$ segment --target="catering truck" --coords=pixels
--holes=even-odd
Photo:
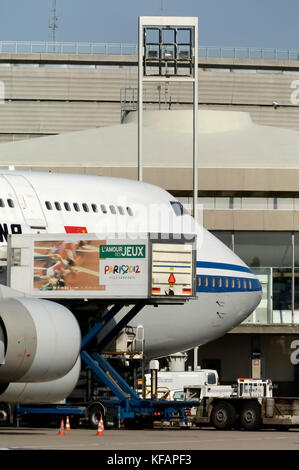
[[[105,425],[112,423],[120,428],[123,424],[130,427],[156,421],[185,424],[185,410],[191,403],[163,400],[146,400],[140,397],[109,362],[108,358],[133,352],[111,350],[113,342],[133,318],[147,305],[181,305],[196,298],[196,236],[191,234],[179,239],[172,234],[136,233],[122,234],[123,239],[107,234],[37,234],[11,235],[8,240],[7,261],[9,294],[17,299],[25,297],[36,299],[35,305],[43,305],[38,299],[47,299],[58,302],[77,302],[78,309],[86,299],[93,300],[104,309],[105,313],[82,338],[80,356],[85,368],[92,371],[100,386],[106,387],[105,396],[97,396],[81,403],[61,402],[61,392],[56,393],[57,387],[55,382],[51,389],[51,380],[36,388],[34,380],[24,387],[22,382],[4,384],[0,388],[0,422],[7,424],[25,417],[56,417],[73,416],[81,420],[87,420],[95,428],[102,416]],[[35,326],[41,328],[43,344],[48,335],[44,322],[40,321]],[[72,260],[72,253],[76,259],[75,268],[73,263],[64,263],[61,253],[67,250],[67,260]],[[129,306],[129,310],[116,322],[115,318],[120,311]],[[43,350],[43,355],[52,357],[53,340],[48,351]],[[31,334],[27,333],[28,341],[36,341],[35,331]],[[13,359],[18,356],[13,349],[6,348]],[[142,349],[143,339],[136,336],[136,342]],[[70,388],[70,393],[78,381],[79,369],[74,382]],[[42,359],[33,371],[42,369]],[[8,316],[1,313],[3,324]],[[54,269],[59,263],[59,273]],[[13,345],[18,341],[12,341],[7,344]],[[0,335],[0,346],[4,341]],[[44,376],[48,373],[45,365]],[[14,331],[12,337],[17,338]]]

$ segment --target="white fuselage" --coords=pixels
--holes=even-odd
[[[130,324],[144,326],[145,334],[145,350],[148,357],[158,357],[189,349],[219,337],[244,320],[259,304],[261,297],[261,288],[260,284],[248,267],[226,246],[194,220],[189,214],[181,212],[181,207],[174,197],[162,189],[152,185],[130,180],[93,176],[30,172],[0,171],[0,257],[4,256],[8,233],[97,233],[153,232],[166,233],[197,233],[197,299],[189,301],[186,305],[150,307],[145,307]]]

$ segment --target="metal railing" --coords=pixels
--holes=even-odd
[[[0,41],[0,53],[22,53],[26,54],[41,53],[72,54],[95,54],[118,55],[137,55],[138,51],[138,44],[114,43],[73,42],[11,41]],[[290,61],[295,60],[299,60],[299,49],[269,48],[245,47],[199,46],[199,57],[204,58],[254,59],[273,60],[285,60]]]
[[[137,45],[135,44],[114,43],[70,42],[47,42],[25,41],[0,41],[0,53],[17,53],[32,54],[37,53],[74,54],[96,54],[119,55],[137,55]]]
[[[299,49],[266,48],[248,47],[220,47],[213,46],[205,47],[199,46],[199,57],[214,58],[252,59],[273,60],[299,60]]]

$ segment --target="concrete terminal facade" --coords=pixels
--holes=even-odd
[[[0,80],[5,84],[5,103],[0,108],[0,140],[7,141],[116,124],[120,122],[120,90],[137,88],[137,56],[94,54],[42,54],[0,53]],[[291,103],[291,94],[297,91],[292,86],[298,87],[294,81],[299,77],[299,60],[288,61],[247,59],[199,58],[199,109],[214,109],[248,111],[255,123],[298,129],[297,108]],[[148,108],[157,105],[181,109],[191,106],[192,92],[190,85],[177,84],[161,85],[147,85],[144,98]],[[271,104],[274,100],[280,105],[276,110]]]
[[[299,61],[250,59],[199,58],[199,110],[203,113],[200,122],[209,122],[206,129],[199,129],[200,166],[199,171],[199,200],[204,206],[203,219],[204,225],[233,249],[257,272],[264,285],[264,298],[259,309],[243,324],[219,340],[199,348],[198,361],[202,367],[217,367],[223,382],[229,382],[241,375],[251,376],[253,361],[260,361],[262,375],[271,377],[279,386],[279,393],[299,394],[299,361],[296,354],[299,323],[299,159],[299,126],[296,90],[298,86]],[[137,56],[107,56],[99,54],[15,54],[1,53],[0,58],[0,80],[4,83],[5,101],[0,106],[1,165],[15,164],[16,168],[49,169],[60,171],[70,171],[137,178],[135,151],[136,133],[129,113],[125,124],[119,124],[128,109],[135,109],[134,91],[137,86]],[[174,126],[169,129],[164,128],[150,123],[145,130],[145,146],[149,151],[144,170],[144,180],[162,186],[177,196],[185,203],[191,202],[192,188],[192,168],[183,151],[191,145],[186,134]],[[191,108],[192,90],[181,84],[162,84],[159,89],[156,84],[148,87],[144,98],[146,110],[174,111],[173,117]],[[131,154],[120,154],[114,138],[116,131],[130,146]],[[154,143],[162,151],[164,162],[158,154],[155,162],[151,156]],[[161,140],[168,132],[171,145],[165,146]],[[211,120],[207,114],[218,111]],[[44,139],[27,139],[44,135]],[[226,121],[230,124],[223,130]]]

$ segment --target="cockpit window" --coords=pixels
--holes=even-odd
[[[177,216],[188,215],[188,213],[187,211],[182,204],[178,201],[170,201],[170,203],[174,212]]]

